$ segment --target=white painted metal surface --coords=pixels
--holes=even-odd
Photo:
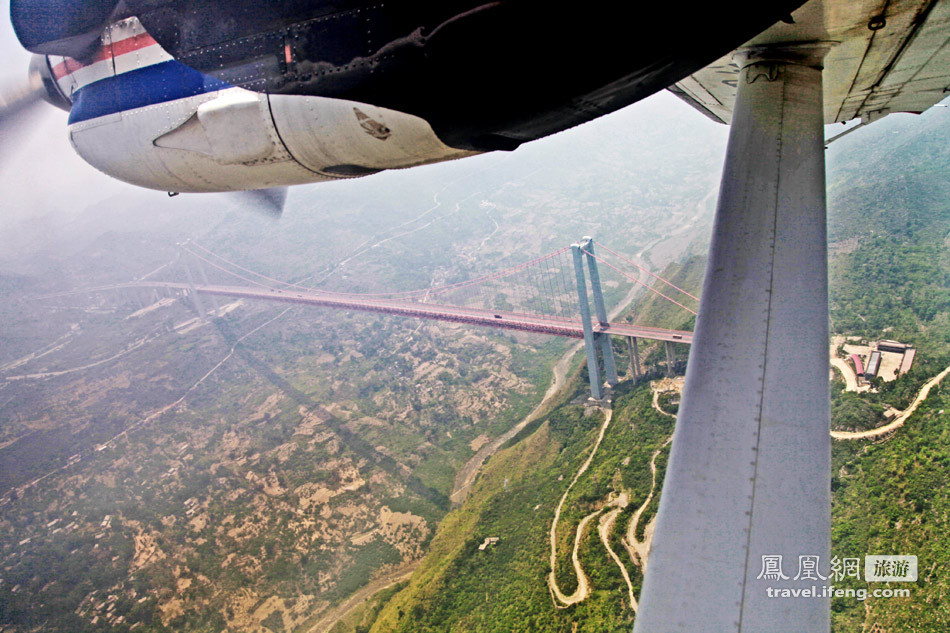
[[[337,99],[283,95],[270,95],[270,104],[276,126],[288,149],[298,162],[312,170],[322,172],[329,167],[353,165],[375,170],[401,168],[464,157],[476,153],[448,147],[438,139],[427,122],[416,116],[366,104]]]
[[[330,180],[298,164],[281,144],[267,112],[266,103],[256,110],[257,118],[247,108],[239,118],[243,126],[213,123],[206,130],[197,114],[201,107],[218,110],[214,102],[220,98],[227,104],[258,99],[256,94],[237,88],[225,90],[129,110],[71,125],[70,138],[78,154],[90,164],[113,177],[147,188],[181,192],[205,192],[259,189]],[[201,144],[202,137],[209,132],[228,130],[224,137],[204,138],[207,144]],[[250,145],[245,145],[243,139],[254,138]],[[270,151],[264,145],[269,137]],[[179,130],[179,136],[168,134]]]
[[[99,170],[126,182],[153,189],[182,192],[203,192],[263,189],[364,175],[385,169],[402,168],[468,156],[476,153],[447,147],[436,136],[427,122],[418,117],[362,103],[318,97],[267,95],[224,85],[210,92],[204,79],[173,60],[149,35],[135,17],[110,26],[102,37],[102,50],[86,64],[63,58],[50,59],[61,90],[68,96],[81,95],[83,90],[99,92],[89,103],[94,108],[125,101],[121,92],[155,91],[150,105],[119,108],[71,123],[69,134],[77,153]],[[170,94],[184,93],[183,98],[161,99],[163,90]],[[111,80],[115,94],[102,90]],[[136,72],[152,73],[138,79]]]
[[[812,0],[793,13],[794,24],[777,23],[742,47],[792,42],[827,42],[835,44],[824,60],[824,123],[833,123],[859,119],[871,121],[894,112],[922,112],[950,95],[950,1],[946,0]],[[688,101],[714,118],[727,123],[731,120],[739,68],[730,53],[711,65],[677,83],[673,91],[683,94]]]
[[[458,158],[474,153],[444,146],[424,120],[414,116],[355,102],[315,97],[283,96],[266,96],[235,87],[225,90],[130,110],[70,125],[70,137],[77,152],[89,163],[113,177],[144,187],[166,191],[203,192],[269,188],[357,176],[385,169],[401,168]]]
[[[178,128],[154,140],[154,145],[161,148],[180,149],[203,154],[222,164],[252,164],[274,158],[281,153],[282,144],[271,122],[266,96],[241,89],[221,91],[216,98],[199,104],[194,115]],[[289,157],[284,153],[283,160]]]

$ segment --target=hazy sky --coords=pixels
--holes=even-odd
[[[16,237],[10,234],[17,224],[28,218],[43,217],[47,219],[67,218],[119,193],[138,206],[168,200],[164,193],[144,190],[119,182],[100,173],[82,161],[69,146],[66,131],[66,113],[42,103],[16,130],[6,132],[0,157],[0,191],[3,197],[0,206],[0,244]],[[0,86],[24,82],[30,55],[19,46],[9,21],[9,0],[2,0],[3,17],[0,21],[0,52],[5,62],[0,70]],[[704,117],[665,92],[635,106],[632,114],[618,114],[624,124],[645,130],[651,129],[651,117]],[[594,123],[570,130],[562,134],[579,134],[596,133],[598,124]],[[833,133],[841,132],[841,127],[835,127]],[[529,144],[545,144],[544,140]]]
[[[29,60],[29,54],[21,48],[15,37],[9,18],[9,0],[2,0],[2,21],[0,21],[0,53],[4,62],[0,74],[0,79],[6,80],[12,77],[21,77],[25,75],[26,65]]]
[[[0,207],[0,231],[8,230],[11,225],[26,218],[38,215],[75,213],[103,198],[135,188],[107,177],[86,164],[73,151],[67,139],[66,128],[67,113],[42,103],[20,123],[18,129],[3,132],[6,136],[2,146],[3,154],[0,158],[0,192],[2,196]],[[3,16],[0,20],[0,53],[4,62],[0,71],[0,86],[25,83],[30,56],[18,43],[9,20],[9,0],[2,0]]]
[[[67,139],[66,124],[67,113],[41,103],[15,130],[7,131],[0,157],[0,190],[3,196],[0,214],[0,246],[16,238],[15,227],[26,219],[44,217],[47,223],[65,219],[118,194],[122,194],[124,203],[159,210],[169,201],[164,193],[140,189],[109,178],[85,163],[74,153]],[[3,17],[0,21],[0,52],[5,62],[0,73],[0,86],[24,82],[30,55],[20,47],[9,21],[9,0],[0,0],[3,4]],[[662,94],[648,101],[658,100],[667,105],[644,103],[632,112],[619,114],[623,124],[646,130],[651,128],[651,117],[678,116],[704,118],[668,94]],[[596,134],[603,124],[594,122],[562,133],[568,135]],[[365,179],[366,186],[372,186],[373,178]],[[309,185],[324,188],[333,185]],[[544,139],[530,145],[544,144]],[[221,204],[217,201],[207,200],[211,204]]]

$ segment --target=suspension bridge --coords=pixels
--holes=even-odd
[[[601,285],[600,263],[616,277],[641,286],[695,316],[696,312],[685,303],[698,302],[697,298],[634,261],[598,243],[598,247],[611,255],[616,264],[596,254],[593,240],[587,236],[579,242],[506,269],[414,291],[379,293],[339,292],[276,279],[242,266],[192,241],[181,244],[179,261],[184,265],[187,281],[150,281],[145,279],[83,291],[134,289],[149,292],[153,301],[158,293],[169,290],[188,296],[200,318],[207,319],[206,299],[218,310],[217,297],[272,301],[436,320],[580,339],[584,339],[593,399],[604,399],[604,380],[611,387],[619,382],[610,336],[626,338],[630,361],[629,373],[636,380],[642,375],[638,342],[640,338],[665,343],[668,374],[675,361],[673,343],[691,344],[693,332],[659,328],[609,321]],[[224,280],[211,283],[208,272]],[[241,280],[242,285],[234,285],[233,279]],[[666,291],[656,288],[662,283]]]

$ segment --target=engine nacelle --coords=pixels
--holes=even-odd
[[[361,176],[387,169],[403,168],[462,157],[476,153],[445,146],[425,120],[413,115],[363,103],[323,97],[266,94],[235,87],[200,73],[171,58],[145,31],[135,17],[110,25],[103,36],[102,49],[83,64],[69,58],[50,58],[46,66],[60,95],[71,104],[69,132],[72,144],[83,159],[106,174],[138,186],[175,192],[212,192],[259,189]]]
[[[360,103],[316,97],[264,95],[238,88],[229,88],[212,93],[121,112],[70,125],[70,138],[78,154],[99,170],[121,180],[152,189],[186,192],[211,192],[267,188],[368,175],[386,169],[394,169],[463,157],[474,153],[448,147],[439,140],[425,121],[417,117]]]

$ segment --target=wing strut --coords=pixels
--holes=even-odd
[[[827,46],[810,44],[745,50],[701,304],[651,552],[634,632],[651,633],[679,631],[828,632],[830,599],[821,596],[828,572],[830,541],[830,468],[826,217],[821,65]],[[780,597],[776,590],[809,590],[816,586],[818,597]]]

